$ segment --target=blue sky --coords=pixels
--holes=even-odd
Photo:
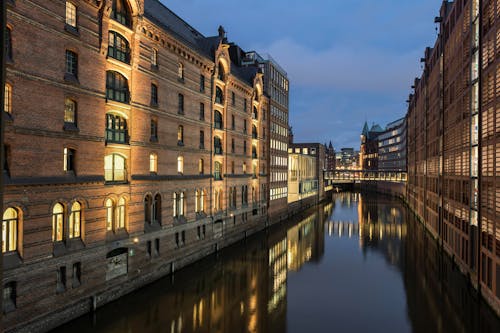
[[[255,50],[261,53],[269,53],[288,73],[290,81],[290,123],[293,128],[296,142],[327,142],[331,140],[336,149],[343,147],[359,147],[359,137],[364,121],[384,125],[405,115],[406,101],[414,78],[421,73],[420,59],[426,46],[432,46],[436,37],[434,18],[438,13],[442,0],[255,0],[250,2],[234,0],[160,0],[169,8],[206,36],[216,35],[218,26],[223,25],[230,41],[238,43],[245,50]]]

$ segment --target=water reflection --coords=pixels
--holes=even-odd
[[[482,303],[477,301],[472,290],[446,257],[441,256],[436,244],[400,203],[391,199],[355,193],[341,193],[335,195],[332,202],[305,212],[295,220],[254,237],[215,256],[211,257],[98,310],[95,314],[86,316],[60,328],[57,332],[300,332],[338,331],[343,332],[377,331],[406,332],[500,332],[498,320]]]

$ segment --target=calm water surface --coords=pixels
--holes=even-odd
[[[499,320],[477,296],[448,258],[439,252],[436,244],[400,202],[386,197],[352,193],[334,195],[332,202],[313,208],[294,220],[272,229],[191,266],[102,308],[95,313],[80,318],[60,328],[54,332],[165,332],[170,333],[193,332],[458,332],[499,333],[500,327]]]

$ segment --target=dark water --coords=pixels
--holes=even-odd
[[[500,332],[499,320],[478,297],[455,266],[438,251],[437,245],[399,201],[384,197],[349,193],[336,195],[332,202],[303,213],[300,217],[223,251],[217,256],[206,259],[100,309],[96,313],[82,317],[60,328],[55,332],[165,332],[169,333],[192,332],[311,332]]]

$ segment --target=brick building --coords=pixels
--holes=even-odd
[[[221,26],[216,36],[204,36],[156,0],[59,1],[9,0],[7,14],[7,44],[5,154],[4,176],[5,182],[3,223],[4,293],[4,329],[46,330],[135,289],[262,227],[267,216],[267,191],[265,115],[270,103],[264,92],[263,75],[258,67],[242,67],[230,55],[230,45]]]
[[[360,168],[363,170],[378,170],[378,150],[379,142],[378,137],[384,130],[377,124],[373,124],[370,129],[365,121],[361,136],[360,155],[359,153],[360,163]]]
[[[495,78],[500,61],[494,50],[500,47],[496,36],[500,31],[500,21],[497,14],[500,7],[500,0],[459,0],[454,2],[444,1],[435,22],[439,24],[439,34],[433,48],[427,48],[423,59],[424,69],[422,76],[414,81],[414,92],[410,96],[407,118],[408,132],[408,201],[413,210],[425,221],[428,228],[439,240],[447,252],[451,254],[462,271],[470,276],[471,283],[479,288],[485,299],[500,313],[500,185],[498,177],[499,143],[499,114],[497,108],[498,83]]]

